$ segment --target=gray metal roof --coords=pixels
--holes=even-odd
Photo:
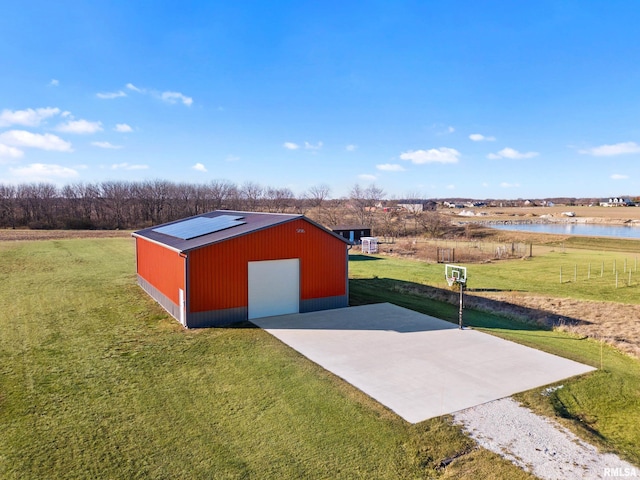
[[[299,219],[303,219],[346,243],[345,239],[322,226],[301,215],[293,214],[283,214],[252,212],[219,210],[151,227],[134,232],[132,236],[141,237],[166,246],[180,252],[185,252],[268,228]],[[230,227],[201,235],[193,238],[183,239],[162,232],[181,232],[181,225],[193,224],[194,219],[203,218],[214,219],[218,217],[228,217],[230,216],[238,217],[241,221],[236,222]]]

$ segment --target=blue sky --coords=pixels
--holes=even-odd
[[[330,185],[333,198],[345,195],[356,183],[364,187],[374,183],[392,197],[534,198],[560,196],[640,195],[640,1],[419,1],[322,2],[250,1],[243,2],[95,1],[49,1],[1,2],[0,16],[0,184],[45,181],[60,184],[109,180],[164,179],[197,183],[218,180],[289,188],[297,195],[320,183]]]

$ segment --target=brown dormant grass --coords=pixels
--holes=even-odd
[[[131,235],[131,231],[121,230],[41,230],[19,229],[0,229],[0,241],[23,241],[46,240],[68,239],[87,238],[116,238],[127,237]]]
[[[605,341],[622,351],[640,358],[640,305],[632,305],[610,302],[602,302],[564,298],[556,298],[528,293],[516,292],[475,292],[468,295],[470,303],[482,303],[481,298],[490,299],[490,305],[500,305],[500,312],[494,313],[511,314],[518,316],[519,307],[524,307],[530,311],[553,312],[556,316],[552,318],[547,314],[542,318],[534,319],[540,322],[578,335]],[[494,309],[484,303],[480,308]],[[579,319],[578,323],[567,319]],[[471,299],[475,297],[476,301]]]

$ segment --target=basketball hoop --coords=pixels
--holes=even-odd
[[[466,267],[447,264],[445,267],[445,277],[449,287],[453,287],[455,285],[459,285],[459,328],[463,329],[463,292],[467,277],[467,271]]]
[[[448,284],[451,288],[454,285],[464,285],[466,282],[466,267],[457,266],[453,265],[445,265],[445,277]]]

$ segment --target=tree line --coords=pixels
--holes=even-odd
[[[138,182],[109,180],[91,183],[74,183],[59,187],[50,183],[0,184],[0,228],[65,229],[139,229],[219,209],[306,214],[329,227],[349,222],[365,225],[374,224],[374,212],[384,196],[384,191],[374,185],[368,187],[354,186],[347,197],[336,199],[330,198],[331,190],[327,185],[317,185],[297,197],[289,188],[276,188],[249,182],[240,185],[224,180],[216,180],[203,184],[178,183],[165,180],[151,180]]]

